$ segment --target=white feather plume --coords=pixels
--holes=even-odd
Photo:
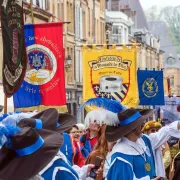
[[[35,111],[34,112],[20,113],[15,113],[6,117],[6,118],[2,120],[2,124],[10,124],[16,126],[17,123],[21,120],[25,118],[30,118],[37,114],[39,112]]]
[[[110,111],[102,109],[97,109],[99,110],[94,110],[89,112],[86,116],[85,120],[85,124],[86,128],[89,128],[90,122],[91,120],[92,122],[96,120],[97,124],[99,124],[101,127],[103,123],[104,124],[111,126],[117,126],[119,123],[118,117],[117,113],[114,113]]]

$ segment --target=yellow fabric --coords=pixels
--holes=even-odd
[[[162,127],[162,125],[158,122],[154,120],[150,121],[149,121],[146,123],[145,124],[142,130],[143,134],[144,133],[152,128],[158,128],[158,129]]]
[[[99,49],[94,45],[90,50],[87,46],[83,46],[83,103],[92,98],[99,97],[105,97],[109,99],[115,99],[122,102],[123,105],[130,107],[137,107],[139,103],[138,89],[137,82],[137,76],[136,72],[137,68],[136,63],[137,52],[136,45],[134,45],[130,48],[126,48],[124,45],[122,49],[117,49],[115,45],[110,50],[105,46]],[[106,92],[102,91],[101,86],[100,80],[104,77],[117,77],[117,79],[122,80],[122,91],[118,92]]]
[[[170,166],[171,162],[171,155],[169,150],[168,150],[164,153],[163,158],[163,160],[165,168],[166,169]]]
[[[67,107],[66,105],[62,106],[47,106],[39,105],[41,106],[36,106],[25,108],[16,108],[14,109],[20,111],[25,112],[37,110],[38,111],[42,111],[49,108],[53,108],[57,109],[60,113],[63,113],[68,112]]]

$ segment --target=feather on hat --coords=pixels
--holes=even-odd
[[[85,121],[85,127],[88,128],[89,128],[90,122],[92,122],[96,121],[98,125],[99,124],[101,127],[104,124],[111,126],[116,126],[119,122],[118,118],[117,113],[114,113],[110,111],[101,109],[97,109],[97,110],[90,111],[86,116]]]
[[[86,106],[95,106],[100,108],[105,109],[112,112],[117,113],[121,112],[121,111],[126,109],[126,107],[122,105],[119,101],[115,100],[111,100],[104,98],[91,98],[82,105],[81,104],[80,110],[81,110]]]

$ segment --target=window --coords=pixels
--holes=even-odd
[[[49,10],[50,9],[49,6],[49,0],[33,0],[32,3],[33,1],[33,5],[37,6],[45,10]],[[30,2],[30,0],[25,0],[28,2]]]
[[[121,44],[122,42],[122,38],[125,38],[120,36],[122,36],[122,27],[117,26],[113,26],[113,32],[112,39],[113,43]]]
[[[102,22],[100,22],[100,42],[102,45],[103,41],[103,33]]]
[[[76,39],[80,39],[80,30],[81,26],[80,28],[81,24],[80,12],[80,8],[78,7],[75,8],[76,14],[75,21],[76,27],[75,25],[76,30],[75,34],[76,32]]]
[[[70,55],[72,59],[72,61],[74,56],[73,49],[74,48],[70,48],[70,51],[71,49]]]
[[[94,18],[92,17],[94,17],[93,12],[93,8],[91,11],[92,16],[91,21],[92,26],[91,24],[92,32],[91,30],[93,38],[95,38],[94,26],[95,26]]]
[[[129,43],[128,42],[128,32],[127,28],[124,28],[124,34],[125,44]]]
[[[88,8],[88,27],[89,25],[88,30],[88,34],[90,38],[91,35],[91,13],[90,15],[91,11],[90,13],[90,8]]]
[[[50,0],[45,0],[45,10],[49,10],[50,8]]]
[[[99,43],[99,24],[97,19],[96,21],[96,27],[95,25],[96,29],[96,43]]]
[[[119,27],[117,26],[113,26],[113,34],[119,34]]]
[[[174,87],[174,77],[173,77],[171,78],[170,79],[170,87]]]
[[[83,25],[83,38],[86,38],[86,16],[85,11],[82,11],[82,15]]]
[[[70,55],[69,47],[67,47],[67,55],[66,56]]]
[[[76,60],[75,64],[75,68],[76,68],[75,70],[76,74],[75,72],[76,77],[76,81],[79,82],[80,82],[80,51],[78,50],[76,51],[76,55],[75,62]]]
[[[105,9],[104,5],[105,6],[104,4],[104,0],[100,0],[100,10],[103,11],[104,11],[104,7]]]
[[[60,14],[60,18],[63,22],[64,18],[64,3],[62,1],[61,5],[60,9],[61,7]]]
[[[103,22],[102,24],[102,45],[104,43],[105,39],[105,27]]]
[[[40,3],[39,0],[36,0],[36,5],[40,7]]]
[[[70,20],[70,14],[69,11],[70,13],[69,9],[70,11],[69,6],[69,2],[67,2],[67,22],[71,21]],[[70,28],[70,24],[67,25],[67,29],[69,32]]]
[[[74,15],[74,8],[72,2],[70,5],[70,16],[71,28],[71,32],[74,32],[74,17],[73,19]]]
[[[60,1],[61,0],[58,0],[57,7],[57,14],[59,21],[61,17],[60,18],[61,14],[60,13],[61,9],[60,4],[61,6]]]

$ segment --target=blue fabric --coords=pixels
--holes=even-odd
[[[83,146],[84,147],[80,147],[82,148],[80,149],[82,154],[85,159],[90,155],[88,154],[90,154],[88,150]]]
[[[41,103],[40,89],[38,85],[34,85],[30,84],[25,81],[23,81],[20,88],[19,89],[13,96],[14,103],[14,107],[17,108],[22,108],[35,106],[39,106]],[[34,33],[34,25],[30,24],[28,24],[24,26],[24,28],[26,47],[30,46],[34,44],[35,44]]]
[[[153,179],[156,175],[155,170],[155,166],[153,153],[152,148],[150,141],[147,137],[143,136],[142,138],[144,141],[149,150],[149,152],[144,153],[144,157],[145,156],[147,161],[150,165],[151,166],[151,170],[150,172],[146,171],[145,166],[145,161],[142,157],[141,155],[128,155],[120,153],[118,153],[118,152],[112,155],[111,163],[112,161],[118,157],[120,157],[124,159],[130,163],[133,167],[133,172],[130,165],[122,161],[118,160],[116,160],[109,170],[107,177],[108,180],[115,180],[121,178],[119,179],[126,180],[133,180],[133,173],[135,174],[136,178],[141,178],[146,176],[149,175],[150,179]]]
[[[114,165],[112,166],[111,167],[108,172],[107,176],[107,180],[133,180],[133,175],[131,166],[127,164],[120,161],[116,161]]]
[[[163,105],[165,104],[164,99],[164,94],[163,77],[163,71],[147,70],[138,70],[137,74],[138,76],[138,85],[139,91],[140,105]]]
[[[58,123],[57,122],[56,127],[60,127],[60,123]]]
[[[80,140],[82,144],[81,151],[82,154],[84,158],[87,158],[92,151],[92,149],[90,141],[87,139],[86,140],[86,135],[82,135],[84,136],[80,137]],[[85,137],[85,142],[84,140]]]
[[[122,121],[120,121],[120,126],[123,126],[131,123],[136,120],[140,117],[141,117],[141,114],[138,112],[136,113],[132,116],[129,118]]]
[[[53,173],[55,168],[58,167],[62,167],[66,168],[71,172],[70,174],[69,172],[62,170],[58,170],[56,175],[55,178],[57,180],[75,180],[75,178],[76,177],[78,178],[78,175],[74,169],[64,161],[61,159],[59,159],[55,161],[52,166],[41,175],[44,179],[45,180],[51,180],[52,178]],[[75,176],[75,177],[72,174],[71,174],[72,172]]]
[[[18,157],[26,156],[32,154],[41,148],[44,143],[44,140],[39,136],[38,140],[32,145],[28,147],[21,149],[15,150],[16,153]]]
[[[73,151],[73,146],[71,140],[70,135],[66,133],[63,133],[64,141],[64,142],[61,148],[60,149],[60,150],[66,157],[72,166],[73,163],[73,159],[75,155]]]
[[[43,124],[41,120],[39,119],[35,119],[36,122],[35,127],[37,129],[42,129],[43,128]]]
[[[10,115],[11,114],[4,114],[0,115],[0,122],[4,119]]]

